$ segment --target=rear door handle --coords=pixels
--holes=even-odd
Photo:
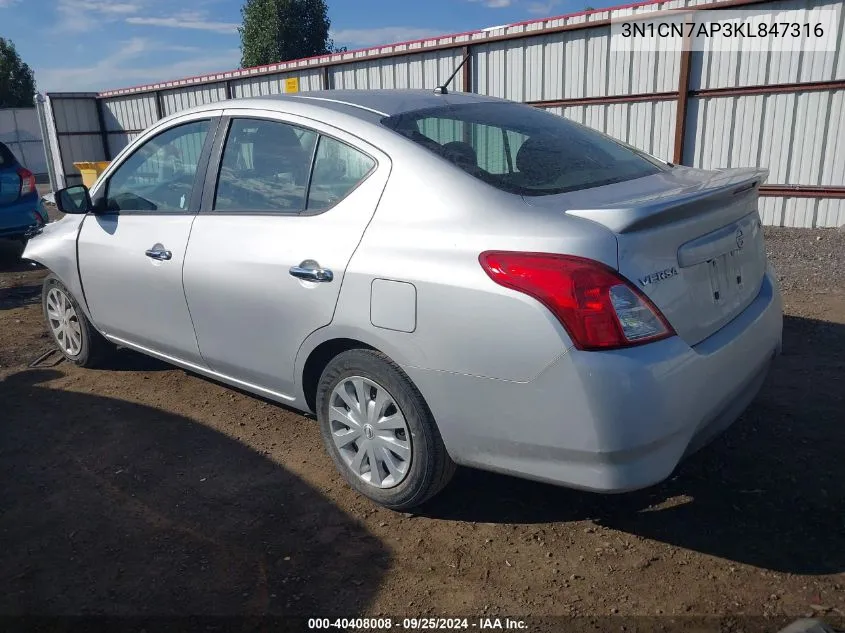
[[[160,244],[156,244],[152,248],[145,251],[145,255],[150,258],[161,261],[172,260],[172,252],[166,249]]]
[[[305,260],[298,265],[290,268],[289,273],[296,278],[309,281],[320,282],[329,282],[333,281],[333,272],[328,269],[321,268],[317,262],[313,260]]]

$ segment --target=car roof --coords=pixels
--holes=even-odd
[[[432,90],[322,90],[302,93],[258,97],[240,98],[203,105],[191,110],[196,111],[211,110],[223,107],[257,107],[283,110],[285,103],[296,102],[350,114],[359,118],[371,120],[373,114],[381,116],[391,116],[412,111],[446,105],[456,105],[462,103],[497,102],[501,99],[468,93],[437,94]]]

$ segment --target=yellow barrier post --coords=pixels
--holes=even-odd
[[[94,184],[99,176],[103,173],[110,163],[109,161],[100,161],[98,162],[77,162],[73,163],[75,168],[79,171],[82,177],[83,184],[90,189]]]

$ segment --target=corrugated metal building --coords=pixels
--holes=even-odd
[[[452,88],[523,101],[598,129],[668,161],[706,168],[759,166],[771,169],[768,182],[762,189],[761,213],[765,224],[804,227],[824,227],[845,225],[845,37],[843,0],[654,0],[643,3],[515,24],[495,28],[306,59],[95,94],[49,94],[42,110],[48,132],[48,159],[53,163],[56,187],[80,181],[71,164],[79,160],[108,160],[154,121],[188,107],[230,98],[285,93],[295,78],[298,90],[335,89],[434,88],[444,82],[466,56],[467,62],[453,81]],[[611,19],[660,9],[700,8],[833,9],[838,11],[837,49],[829,52],[773,52],[672,50],[634,53],[610,50]]]
[[[40,182],[48,175],[44,147],[38,116],[35,108],[9,108],[0,110],[0,141],[6,145],[22,165],[34,173]]]

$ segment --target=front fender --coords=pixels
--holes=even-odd
[[[77,241],[80,230],[86,216],[82,215],[66,215],[62,219],[44,226],[42,232],[29,240],[21,257],[38,263],[52,271],[72,294],[79,304],[90,321],[92,320],[85,300],[78,268],[77,253]]]

